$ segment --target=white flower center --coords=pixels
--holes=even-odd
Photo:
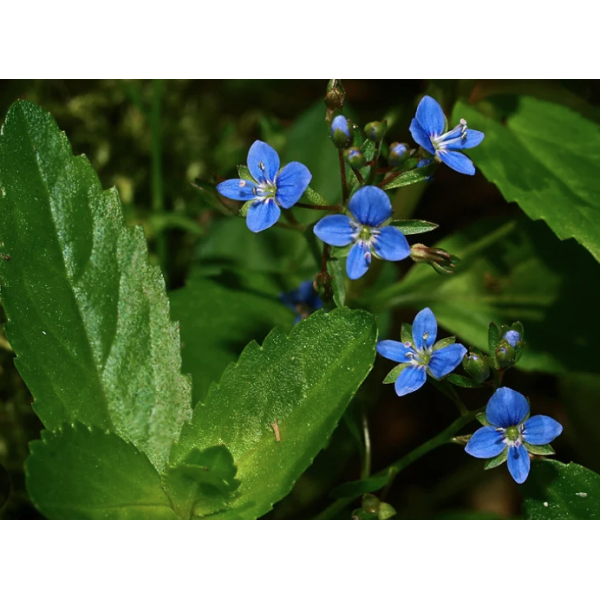
[[[467,122],[465,119],[461,119],[459,125],[444,134],[433,136],[430,139],[437,153],[442,153],[446,151],[446,146],[451,143],[455,142],[459,139],[466,139],[467,135]]]

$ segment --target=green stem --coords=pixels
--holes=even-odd
[[[365,404],[363,401],[362,416],[362,424],[364,443],[363,463],[361,473],[361,479],[365,479],[369,477],[371,473],[372,455],[370,435],[367,414],[367,409]]]
[[[430,380],[436,388],[453,402],[459,411],[462,416],[466,415],[469,411],[461,400],[455,388],[451,384],[446,381],[437,381],[431,378]]]
[[[433,450],[445,444],[451,443],[456,433],[469,423],[475,420],[477,414],[485,408],[479,408],[460,417],[438,435],[432,438],[403,457],[393,463],[373,476],[373,479],[388,476],[383,495],[389,490],[396,476],[402,471],[413,463]],[[342,498],[335,501],[315,518],[323,520],[335,517],[338,513],[355,500],[355,496]],[[370,491],[377,491],[378,488]]]
[[[165,209],[164,202],[164,191],[162,169],[161,117],[161,110],[163,86],[162,80],[153,80],[153,90],[150,117],[151,142],[152,160],[151,167],[152,189],[152,206],[154,213],[159,214],[163,213]],[[166,232],[163,230],[156,233],[156,250],[166,280],[167,272],[166,266],[167,256],[167,247]]]
[[[342,195],[343,205],[345,206],[347,202],[348,198],[348,190],[346,174],[345,163],[343,153],[341,149],[338,149],[338,155],[340,167],[340,171],[342,191]]]
[[[298,202],[293,206],[296,207],[304,208],[308,209],[326,211],[334,211],[339,212],[342,208],[338,205],[315,205]]]

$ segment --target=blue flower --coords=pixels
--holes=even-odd
[[[412,343],[406,340],[404,343],[391,340],[384,340],[377,343],[377,353],[404,366],[395,382],[395,390],[398,396],[403,396],[419,389],[425,384],[428,374],[436,379],[440,379],[452,372],[460,363],[467,350],[462,344],[452,343],[447,345],[439,344],[438,348],[434,347],[437,335],[437,324],[434,314],[429,308],[425,308],[416,315],[412,327]]]
[[[323,302],[315,290],[314,291],[313,280],[308,280],[301,283],[299,287],[289,292],[281,293],[279,297],[282,302],[298,314],[294,322],[294,324],[307,317],[313,312],[319,309],[323,308]]]
[[[407,258],[410,254],[410,247],[403,233],[393,226],[381,226],[392,216],[392,206],[385,192],[374,186],[364,186],[353,195],[348,206],[352,217],[344,215],[331,215],[325,217],[314,226],[314,233],[325,243],[338,247],[352,246],[347,257],[346,269],[349,278],[354,280],[359,278],[367,272],[373,254],[379,258],[390,261],[397,261]]]
[[[510,345],[514,348],[521,339],[521,335],[518,331],[514,330],[509,330],[504,334],[502,339],[503,339],[507,340]]]
[[[507,387],[502,387],[497,389],[488,402],[485,415],[489,425],[482,427],[473,434],[465,448],[466,452],[475,457],[489,459],[495,458],[494,467],[507,460],[509,473],[518,484],[523,483],[527,478],[530,468],[530,460],[529,453],[548,453],[547,451],[539,452],[539,447],[550,443],[563,431],[562,425],[550,417],[540,415],[529,418],[529,404],[523,395]]]
[[[235,179],[227,180],[217,185],[217,191],[222,195],[232,200],[247,201],[252,201],[247,214],[247,224],[249,229],[254,232],[260,232],[270,227],[276,223],[281,213],[280,207],[290,208],[298,201],[309,185],[312,175],[306,166],[297,162],[291,162],[280,170],[280,160],[276,151],[263,141],[255,141],[250,148],[247,160],[247,165],[253,180]]]
[[[416,116],[411,122],[410,131],[415,141],[428,152],[457,172],[469,175],[475,175],[475,168],[471,160],[459,151],[475,147],[481,143],[484,138],[484,133],[467,128],[467,123],[464,119],[460,119],[460,124],[450,131],[447,131],[447,123],[441,107],[437,101],[425,95],[417,107]]]

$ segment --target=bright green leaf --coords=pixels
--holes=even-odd
[[[76,423],[51,432],[46,430],[42,432],[42,440],[31,442],[31,453],[26,462],[27,486],[32,501],[45,516],[52,519],[176,519],[168,497],[162,489],[159,475],[145,455],[113,433],[105,433]]]
[[[335,258],[327,261],[327,267],[329,275],[332,277],[333,299],[337,307],[341,307],[345,305],[346,291],[346,277],[344,261]]]
[[[170,297],[172,318],[180,322],[182,346],[183,372],[192,374],[193,384],[192,393],[194,406],[205,397],[211,382],[218,381],[228,364],[235,361],[246,345],[253,340],[261,341],[275,325],[289,330],[294,320],[296,314],[277,299],[245,291],[229,289],[208,279],[193,278],[185,287],[172,293]]]
[[[389,225],[396,227],[405,235],[409,235],[420,234],[432,231],[438,228],[439,225],[431,222],[420,220],[399,220],[390,222]]]
[[[497,221],[482,222],[442,240],[437,244],[463,259],[456,274],[451,277],[440,277],[426,265],[416,265],[404,280],[375,295],[372,299],[377,308],[406,305],[419,309],[430,307],[442,327],[456,335],[460,342],[482,347],[487,345],[488,323],[511,323],[518,317],[525,327],[527,347],[517,368],[550,372],[597,372],[596,345],[600,337],[600,320],[588,318],[600,304],[600,289],[588,282],[600,280],[600,266],[574,241],[559,242],[544,223],[534,223],[523,219],[499,225]]]
[[[35,400],[34,407],[45,426],[52,429],[64,423],[77,421],[114,431],[146,453],[157,468],[163,468],[171,446],[191,412],[191,393],[188,379],[180,374],[179,336],[176,324],[171,322],[163,279],[159,269],[149,265],[143,230],[125,226],[116,189],[103,192],[97,176],[84,156],[74,158],[68,141],[49,114],[30,102],[19,101],[10,108],[0,139],[0,235],[4,251],[12,255],[12,261],[0,261],[3,305],[7,315],[6,333],[17,356],[16,363]]]
[[[219,384],[211,386],[207,398],[196,406],[192,422],[184,428],[180,441],[173,448],[171,463],[175,467],[195,448],[201,449],[223,444],[229,449],[238,468],[238,478],[242,483],[227,510],[215,514],[215,518],[257,518],[270,510],[273,503],[284,497],[301,474],[325,445],[354,394],[373,366],[377,333],[373,316],[365,312],[337,309],[329,313],[319,311],[296,326],[289,337],[276,329],[266,339],[262,347],[252,342],[242,353],[237,363],[227,367]]]
[[[195,447],[175,468],[168,469],[163,479],[166,490],[173,503],[173,508],[182,519],[189,519],[193,517],[202,517],[213,514],[227,507],[240,483],[235,477],[237,472],[232,456],[225,446],[214,446],[201,451]]]
[[[524,96],[510,98],[512,103],[506,118],[501,122],[485,117],[473,107],[459,102],[454,111],[454,118],[467,118],[470,127],[484,132],[486,137],[482,144],[468,153],[487,178],[495,183],[509,202],[517,202],[527,215],[534,220],[543,219],[561,240],[574,238],[588,249],[596,259],[600,262],[600,180],[597,175],[600,162],[600,126],[567,107]]]
[[[524,498],[524,511],[528,519],[594,520],[600,519],[600,475],[593,472],[575,463],[564,464],[555,460],[541,459],[532,461],[531,471],[527,480],[521,487]]]
[[[383,190],[389,190],[414,184],[427,180],[433,173],[438,166],[434,164],[418,168],[413,169],[400,174],[382,187]]]

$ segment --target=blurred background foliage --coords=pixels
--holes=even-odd
[[[87,155],[105,187],[117,186],[129,224],[143,224],[155,262],[160,263],[171,291],[173,317],[196,325],[194,329],[182,327],[184,370],[201,372],[195,402],[251,338],[261,341],[272,326],[291,327],[294,316],[277,302],[278,294],[313,276],[316,270],[304,239],[293,232],[273,228],[257,236],[248,231],[242,219],[230,218],[213,193],[215,182],[234,176],[236,164],[245,164],[248,148],[256,138],[268,142],[281,154],[283,163],[294,159],[306,164],[314,175],[311,186],[333,203],[340,194],[337,155],[328,137],[323,99],[326,81],[222,81],[56,80],[52,81],[0,81],[0,119],[17,98],[32,100],[51,113],[68,136],[76,153]],[[593,341],[600,329],[589,308],[600,300],[600,266],[575,241],[559,242],[544,223],[530,223],[517,204],[509,204],[481,172],[470,178],[441,167],[432,181],[394,191],[392,198],[397,218],[413,217],[440,223],[438,229],[417,239],[432,246],[445,238],[458,256],[484,231],[510,224],[506,237],[473,254],[472,267],[454,278],[441,278],[426,266],[416,267],[391,295],[384,289],[413,267],[407,263],[381,263],[350,291],[359,300],[365,285],[378,277],[371,293],[382,301],[378,311],[380,331],[396,338],[401,322],[411,322],[419,306],[409,301],[412,281],[425,279],[428,301],[444,327],[451,331],[461,318],[466,342],[478,344],[491,317],[507,323],[530,316],[538,331],[519,369],[512,370],[504,383],[530,397],[536,414],[549,414],[565,425],[565,433],[554,444],[559,460],[600,470],[600,378]],[[375,472],[443,429],[454,417],[454,407],[430,385],[400,400],[391,387],[379,385],[391,365],[380,359],[325,450],[268,518],[308,518],[330,504],[329,491],[339,483],[359,477],[361,447],[356,404],[368,401]],[[412,142],[407,129],[421,94],[435,95],[449,115],[457,99],[483,107],[492,116],[500,100],[523,94],[565,106],[594,122],[600,122],[600,84],[596,81],[382,81],[346,80],[346,113],[359,124],[386,117],[390,125],[388,141]],[[395,507],[400,518],[520,518],[521,493],[504,468],[485,472],[481,462],[468,457],[458,445],[431,453],[399,476],[385,499]],[[10,344],[0,335],[0,518],[39,518],[26,496],[23,468],[28,442],[39,437],[40,423],[31,409],[31,398],[14,367]],[[531,302],[512,312],[489,300],[529,278],[547,301],[538,306]],[[471,409],[484,404],[490,396],[488,390],[465,390],[463,396]],[[186,334],[205,340],[206,352],[189,356],[185,351]],[[190,281],[198,304],[182,302],[176,291]],[[205,325],[196,318],[209,306],[217,309],[213,320]],[[320,215],[296,210],[300,219],[315,221]],[[462,306],[464,315],[447,307]]]

